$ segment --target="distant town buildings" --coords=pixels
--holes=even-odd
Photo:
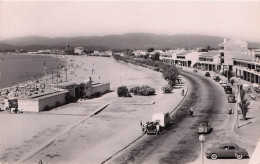
[[[74,53],[77,54],[81,55],[84,54],[84,47],[75,47],[74,49]]]

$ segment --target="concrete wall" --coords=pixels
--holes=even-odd
[[[27,99],[19,99],[18,102],[18,110],[21,111],[21,110],[24,111],[35,112],[39,112],[39,102],[40,101],[36,100],[31,99],[33,100]]]
[[[95,86],[92,87],[92,94],[94,94],[98,92],[103,93],[106,91],[109,91],[110,89],[110,83],[105,83],[107,84],[102,84]]]
[[[57,107],[56,106],[56,102],[59,102],[60,105],[64,105],[66,103],[65,100],[65,99],[67,92],[61,92],[63,93],[56,94],[52,96],[44,97],[40,99],[39,100],[39,111],[43,111],[45,106],[47,105],[51,108]]]
[[[46,105],[47,105],[51,108],[49,109],[56,107],[56,103],[59,102],[60,105],[64,105],[66,102],[65,103],[65,98],[68,92],[66,91],[64,92],[62,92],[54,93],[50,95],[43,96],[33,99],[18,99],[18,109],[24,111],[34,112],[38,112],[43,111]]]

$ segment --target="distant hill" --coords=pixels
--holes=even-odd
[[[58,37],[52,38],[36,36],[33,36],[14,38],[0,41],[0,50],[4,47],[11,48],[12,46],[20,48],[24,47],[24,49],[41,49],[54,48],[65,49],[65,46],[68,42],[72,47],[78,46],[82,46],[86,48],[93,49],[146,49],[150,47],[159,48],[190,48],[212,46],[210,47],[216,48],[219,43],[223,42],[224,37],[213,36],[201,35],[185,34],[169,35],[159,35],[147,33],[126,33],[128,34],[118,35],[96,36],[70,37],[69,38],[63,37]],[[249,45],[254,47],[260,47],[260,43],[250,43]]]

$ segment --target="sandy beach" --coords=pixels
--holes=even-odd
[[[151,117],[154,112],[170,111],[174,106],[169,105],[181,101],[181,96],[175,96],[181,93],[181,88],[176,88],[172,94],[162,94],[161,87],[168,83],[162,77],[160,72],[156,72],[149,69],[136,66],[115,61],[114,58],[76,56],[58,56],[68,62],[68,81],[78,82],[88,80],[90,76],[94,82],[110,82],[112,92],[95,99],[89,99],[66,105],[60,107],[47,112],[35,113],[11,114],[2,112],[0,116],[2,121],[0,129],[1,146],[0,153],[0,161],[5,162],[12,163],[22,158],[40,146],[46,141],[52,138],[64,130],[70,125],[88,115],[103,104],[107,103],[111,104],[107,108],[95,117],[91,117],[57,139],[50,145],[34,155],[31,159],[26,160],[25,163],[30,162],[37,162],[42,159],[45,162],[63,163],[72,162],[86,163],[87,160],[90,163],[100,163],[112,154],[120,149],[141,134],[140,119],[144,122],[150,121]],[[156,95],[147,97],[139,96],[134,96],[131,98],[119,98],[116,93],[117,87],[124,85],[129,88],[139,85],[149,85],[156,89]],[[103,149],[103,153],[98,152]],[[88,157],[84,154],[88,152]]]

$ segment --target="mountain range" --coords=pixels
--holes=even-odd
[[[225,37],[202,35],[187,34],[165,35],[159,35],[148,33],[126,33],[128,34],[118,35],[96,36],[65,37],[56,37],[52,38],[48,37],[34,36],[20,37],[3,40],[0,40],[0,50],[24,49],[27,50],[50,49],[65,49],[67,43],[72,47],[81,46],[91,50],[112,49],[146,49],[152,47],[160,49],[165,48],[186,48],[207,47],[208,45],[214,48],[217,48],[219,43],[223,43]],[[260,48],[260,42],[249,43],[250,48]]]

